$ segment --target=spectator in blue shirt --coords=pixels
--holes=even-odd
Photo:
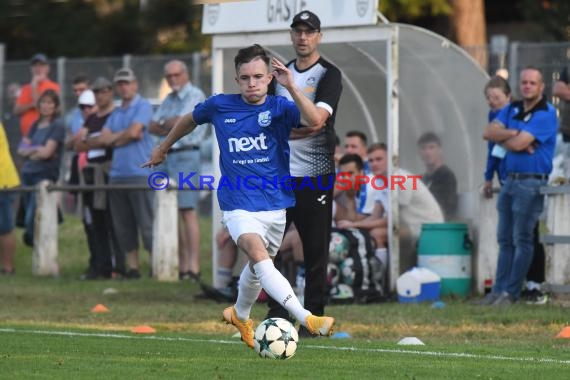
[[[147,185],[149,176],[152,172],[147,168],[141,168],[140,164],[151,154],[153,143],[148,130],[152,116],[152,107],[149,101],[138,94],[138,85],[134,72],[129,68],[122,68],[115,73],[114,80],[116,89],[121,99],[121,104],[112,112],[102,130],[98,141],[113,148],[113,154],[109,178],[109,184],[116,184]],[[141,235],[144,248],[150,253],[152,249],[153,201],[154,193],[150,190],[138,191],[111,190],[109,194],[113,228],[122,253],[117,255],[116,269],[119,273],[125,270],[125,253],[128,269],[123,274],[128,278],[135,279],[140,278],[139,263],[139,243],[138,231]]]
[[[164,75],[172,91],[167,96],[154,115],[149,129],[150,133],[160,136],[162,142],[167,134],[183,115],[191,112],[197,104],[205,100],[205,96],[202,90],[192,85],[186,64],[178,60],[168,61],[164,68]],[[199,260],[200,236],[197,208],[199,200],[200,191],[186,191],[178,191],[178,207],[182,225],[179,229],[179,276],[180,280],[190,279],[197,282],[200,277],[200,264]],[[195,187],[199,187],[198,180],[200,172],[200,145],[205,137],[207,125],[203,124],[199,126],[191,133],[181,138],[169,149],[170,158],[157,169],[167,174],[169,178],[178,178],[178,173],[183,173],[185,177],[191,173],[196,173],[192,178]]]
[[[558,126],[556,111],[543,94],[544,88],[544,80],[541,71],[533,66],[521,70],[519,88],[522,100],[502,109],[494,120],[486,127],[483,135],[485,139],[499,143],[507,150],[504,160],[506,180],[500,191],[497,207],[499,215],[497,234],[499,246],[499,254],[495,281],[492,291],[481,302],[482,304],[501,305],[508,305],[518,300],[522,289],[523,282],[531,264],[534,250],[533,237],[533,230],[543,209],[544,197],[539,190],[541,186],[545,186],[552,168],[552,163]]]
[[[90,87],[90,81],[85,75],[79,75],[74,78],[72,82],[72,88],[73,98],[77,103],[67,112],[63,118],[66,130],[66,137],[65,146],[66,150],[70,151],[65,161],[69,163],[69,174],[65,176],[68,178],[68,183],[76,185],[79,184],[79,171],[78,167],[79,155],[74,152],[73,150],[77,134],[84,124],[84,115],[80,107],[79,100],[80,95]]]

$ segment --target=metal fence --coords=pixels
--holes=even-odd
[[[114,72],[124,66],[132,68],[137,76],[139,84],[139,93],[156,104],[158,102],[160,89],[163,84],[163,65],[171,59],[179,59],[187,64],[193,84],[199,87],[207,94],[211,94],[211,64],[209,56],[201,53],[196,52],[191,54],[179,55],[144,56],[125,55],[120,57],[74,58],[59,57],[50,59],[50,77],[61,85],[61,92],[62,110],[64,114],[75,106],[76,102],[71,91],[73,79],[79,75],[84,75],[93,80],[100,75],[112,79]],[[13,84],[23,85],[30,82],[30,68],[29,61],[8,61],[4,62],[0,53],[0,83],[2,90],[0,94],[0,112],[6,125],[6,119],[11,117],[13,102],[8,92],[8,87]],[[11,146],[17,145],[20,138],[18,128],[7,128],[6,129]]]
[[[209,55],[205,53],[196,52],[190,54],[178,55],[143,56],[127,55],[118,57],[72,58],[60,57],[51,59],[51,77],[62,86],[62,101],[64,112],[76,104],[71,93],[71,86],[73,78],[81,74],[93,79],[98,76],[105,76],[111,79],[114,72],[121,67],[125,66],[133,68],[139,79],[140,94],[150,99],[157,99],[162,80],[163,64],[172,59],[180,59],[188,65],[193,83],[204,90],[206,94],[211,94],[211,61]],[[499,69],[508,69],[510,83],[515,89],[518,78],[518,72],[523,68],[530,65],[539,67],[544,71],[547,88],[546,93],[550,96],[553,81],[557,80],[561,69],[570,64],[570,42],[550,43],[535,43],[513,42],[503,51],[498,51],[490,46],[480,46],[466,47],[465,50],[479,61],[492,76]],[[0,44],[0,82],[2,89],[0,96],[0,113],[7,111],[11,106],[9,97],[6,91],[9,84],[16,83],[21,85],[29,82],[30,78],[29,61],[4,61]]]
[[[485,68],[490,75],[494,75],[499,69],[507,69],[509,82],[516,97],[517,96],[519,75],[520,71],[527,66],[532,66],[540,68],[544,72],[545,86],[545,93],[556,106],[559,100],[552,97],[552,84],[559,79],[561,71],[566,67],[570,65],[570,42],[542,43],[513,42],[503,51],[492,50],[490,46],[480,47],[469,47],[465,48],[469,53],[480,62],[484,62]]]
[[[157,104],[163,77],[163,65],[171,59],[179,59],[187,63],[194,84],[203,89],[206,94],[211,94],[211,60],[209,54],[197,52],[191,54],[177,55],[143,56],[127,55],[115,57],[81,58],[58,57],[51,60],[51,77],[61,85],[63,109],[64,113],[76,105],[71,91],[72,81],[77,75],[84,75],[93,79],[100,75],[111,78],[116,70],[124,66],[132,67],[139,80],[139,93]],[[486,68],[484,69],[492,76],[500,69],[507,69],[509,76],[509,81],[516,97],[518,76],[521,69],[530,65],[541,68],[545,75],[546,88],[545,93],[555,106],[559,100],[552,97],[552,85],[558,79],[563,68],[570,65],[570,43],[533,43],[513,42],[499,49],[492,45],[468,47],[464,49]],[[4,46],[0,43],[0,113],[6,126],[13,104],[7,90],[9,85],[14,83],[22,85],[30,81],[29,61],[4,61]],[[11,146],[16,146],[20,138],[18,128],[7,128],[6,129]]]

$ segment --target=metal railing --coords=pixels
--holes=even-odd
[[[114,184],[100,185],[64,185],[54,184],[49,181],[42,181],[36,186],[24,186],[7,189],[0,189],[0,192],[35,192],[36,200],[36,210],[34,224],[34,237],[32,265],[32,273],[36,275],[50,275],[55,276],[59,275],[58,254],[58,232],[57,213],[58,205],[56,193],[62,191],[71,191],[82,192],[118,190],[131,191],[152,191],[147,185]],[[178,281],[178,217],[177,186],[170,186],[165,191],[155,191],[153,230],[152,257],[152,275],[160,281]]]

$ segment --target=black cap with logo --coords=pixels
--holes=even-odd
[[[321,24],[320,20],[317,15],[316,15],[310,11],[305,10],[301,12],[294,16],[292,24],[290,25],[292,29],[299,24],[304,23],[310,28],[314,30],[320,30]]]

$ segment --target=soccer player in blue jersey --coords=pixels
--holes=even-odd
[[[245,266],[240,276],[237,302],[223,311],[223,319],[238,328],[242,339],[252,349],[254,345],[254,331],[250,311],[262,288],[293,315],[314,335],[331,335],[335,320],[331,317],[314,315],[302,306],[288,281],[273,265],[272,258],[276,255],[282,240],[286,222],[285,209],[294,205],[295,201],[291,185],[269,179],[290,177],[288,140],[291,130],[302,124],[313,129],[318,119],[316,107],[294,83],[292,73],[278,60],[272,58],[273,72],[269,70],[270,59],[263,48],[258,44],[240,50],[235,58],[236,80],[241,94],[222,94],[213,96],[196,106],[192,113],[184,115],[163,141],[155,148],[149,161],[143,166],[155,166],[165,160],[169,148],[180,138],[193,130],[199,124],[210,123],[214,125],[220,152],[220,167],[222,176],[218,188],[218,200],[223,213],[222,222],[228,229],[234,241],[247,254],[250,265]],[[291,93],[294,103],[283,97],[267,95],[268,86],[273,77]]]

